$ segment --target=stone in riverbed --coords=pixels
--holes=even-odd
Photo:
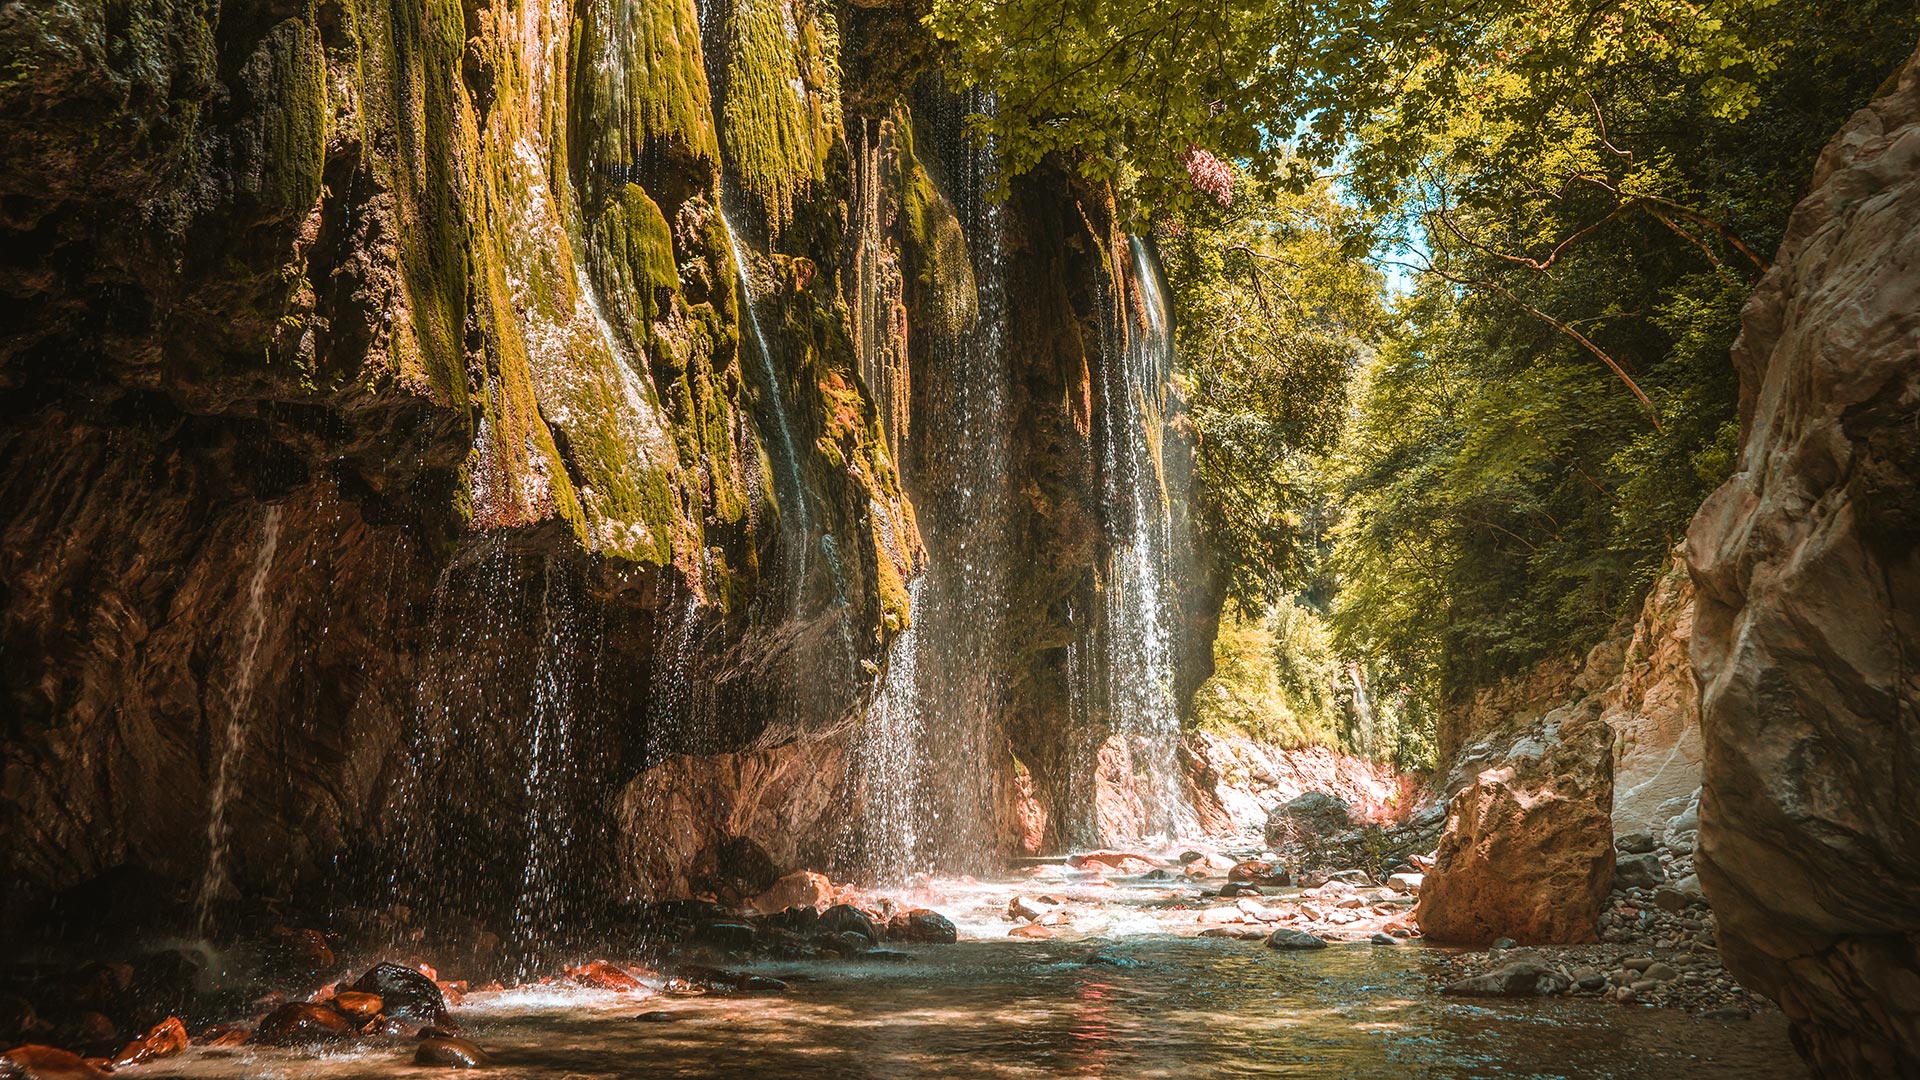
[[[289,1002],[272,1011],[261,1021],[252,1038],[252,1042],[281,1047],[312,1046],[348,1040],[357,1034],[354,1024],[340,1013],[323,1005],[307,1002]]]
[[[859,909],[848,904],[837,904],[823,912],[818,923],[818,930],[831,934],[845,932],[857,933],[867,938],[870,943],[877,943],[881,938],[881,933],[871,917]]]
[[[1506,745],[1487,747],[1487,758],[1501,763],[1481,771],[1450,800],[1435,863],[1423,880],[1415,916],[1428,938],[1438,942],[1476,945],[1506,935],[1529,944],[1590,942],[1596,939],[1598,919],[1613,875],[1613,730],[1599,715],[1597,700],[1561,706],[1522,730],[1497,735]]]
[[[818,910],[830,904],[835,892],[832,883],[825,875],[809,871],[798,871],[779,878],[768,890],[753,898],[750,905],[758,912],[772,914],[798,907]]]
[[[0,1055],[0,1076],[10,1080],[103,1080],[109,1074],[78,1055],[66,1050],[38,1044],[28,1044],[11,1049]]]
[[[350,990],[378,995],[382,999],[385,1014],[391,1017],[456,1030],[457,1026],[447,1012],[444,995],[431,978],[417,970],[390,961],[380,963],[366,973],[351,986]]]
[[[1653,852],[1659,841],[1651,833],[1639,832],[1616,837],[1615,846],[1622,854],[1642,854]]]
[[[620,992],[633,992],[645,988],[641,981],[624,969],[604,960],[594,960],[566,970],[565,975],[569,982],[592,988]]]
[[[1285,887],[1292,884],[1291,874],[1278,864],[1264,860],[1247,860],[1233,866],[1227,874],[1229,883],[1240,883],[1271,887]]]
[[[1572,982],[1561,972],[1537,963],[1517,960],[1487,973],[1458,980],[1443,987],[1442,993],[1458,996],[1503,997],[1544,996],[1566,992]]]
[[[1668,879],[1657,854],[1640,854],[1624,855],[1616,859],[1614,885],[1615,889],[1632,888],[1652,889]]]
[[[189,1040],[185,1027],[178,1017],[169,1017],[129,1044],[112,1060],[116,1069],[178,1054],[188,1046]]]
[[[1309,791],[1273,809],[1268,815],[1264,832],[1268,844],[1277,849],[1284,845],[1309,842],[1335,834],[1349,827],[1351,820],[1349,804],[1338,797],[1324,791]]]
[[[1048,939],[1054,937],[1054,930],[1034,923],[1013,927],[1006,936],[1021,938],[1034,939]]]
[[[1252,884],[1231,881],[1221,887],[1218,895],[1223,898],[1232,898],[1242,896],[1260,896],[1264,895],[1262,888]]]
[[[1397,946],[1401,944],[1401,940],[1383,932],[1373,932],[1368,939],[1371,944]]]
[[[456,1068],[479,1068],[488,1064],[488,1055],[477,1045],[465,1039],[454,1037],[430,1037],[421,1039],[412,1063],[419,1066],[436,1066]]]
[[[689,940],[695,943],[709,945],[724,949],[743,950],[752,948],[756,932],[752,926],[732,920],[715,920],[698,924],[691,933]]]
[[[1053,911],[1056,906],[1043,900],[1031,900],[1022,896],[1015,896],[1008,904],[1008,916],[1010,920],[1021,920],[1034,921]]]
[[[1418,894],[1424,882],[1424,874],[1415,872],[1401,872],[1389,875],[1387,882],[1388,887],[1400,893],[1407,894]]]
[[[1277,928],[1266,940],[1269,948],[1285,950],[1310,950],[1326,948],[1328,943],[1323,939],[1311,933],[1287,928]]]
[[[957,941],[957,929],[951,921],[939,913],[925,909],[915,909],[901,915],[897,915],[887,925],[887,936],[892,940],[925,944],[951,944]]]
[[[364,1023],[380,1013],[383,1007],[383,1002],[379,995],[350,990],[338,993],[326,1002],[333,1008],[358,1023]]]

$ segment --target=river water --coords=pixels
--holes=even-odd
[[[792,992],[772,997],[637,995],[537,986],[471,996],[453,1011],[467,1035],[493,1054],[493,1066],[464,1075],[536,1080],[609,1080],[643,1077],[913,1078],[1172,1077],[1351,1077],[1780,1078],[1804,1076],[1777,1012],[1732,1022],[1586,1000],[1469,1001],[1438,996],[1430,976],[1440,952],[1418,945],[1341,944],[1306,953],[1275,952],[1257,941],[1194,937],[1175,928],[1184,911],[1176,889],[1099,882],[1106,902],[1080,920],[1071,941],[1006,938],[1005,899],[1022,884],[945,884],[935,887],[963,936],[955,945],[898,947],[901,959],[754,964],[741,969],[788,980]],[[261,1049],[201,1050],[139,1070],[147,1076],[285,1079],[413,1076],[410,1039],[371,1039],[337,1054]],[[1088,896],[1096,890],[1061,882],[1043,888]]]

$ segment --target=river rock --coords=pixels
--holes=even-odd
[[[1658,843],[1657,839],[1653,834],[1644,832],[1623,835],[1615,838],[1615,846],[1619,852],[1626,854],[1641,854],[1654,851]]]
[[[1716,914],[1725,964],[1742,982],[1777,998],[1793,1026],[1795,1043],[1824,1076],[1920,1076],[1920,815],[1913,763],[1920,736],[1915,677],[1920,658],[1920,334],[1920,56],[1914,58],[1831,141],[1814,168],[1809,193],[1793,212],[1780,251],[1745,309],[1733,359],[1740,374],[1743,443],[1736,473],[1701,506],[1687,540],[1699,598],[1693,653],[1707,743],[1697,871]]]
[[[328,1000],[327,1004],[356,1022],[364,1022],[371,1019],[382,1011],[383,1001],[378,995],[359,991],[342,991]]]
[[[0,1056],[0,1076],[10,1080],[103,1080],[110,1075],[92,1063],[69,1051],[45,1045],[29,1044],[12,1048]]]
[[[1451,798],[1434,865],[1424,877],[1415,915],[1429,940],[1478,945],[1505,934],[1528,944],[1592,942],[1613,872],[1614,853],[1610,809],[1612,790],[1612,730],[1597,718],[1597,704],[1558,708],[1511,738],[1499,764],[1480,772]]]
[[[346,1017],[325,1005],[307,1002],[288,1002],[268,1014],[257,1027],[251,1041],[267,1045],[284,1047],[317,1045],[347,1040],[358,1034],[355,1025]]]
[[[1327,948],[1327,941],[1311,933],[1283,927],[1276,928],[1266,940],[1269,948],[1285,950],[1308,950]]]
[[[1247,860],[1234,865],[1228,872],[1228,882],[1270,887],[1285,887],[1292,884],[1291,874],[1278,864],[1265,860]]]
[[[951,944],[957,941],[957,929],[951,921],[939,913],[925,909],[915,909],[894,917],[888,924],[887,934],[892,940],[925,944]]]
[[[182,1021],[176,1017],[169,1017],[131,1042],[114,1057],[113,1064],[116,1069],[176,1055],[189,1046],[189,1037]]]
[[[750,904],[758,913],[773,914],[797,908],[821,909],[831,904],[835,891],[831,882],[824,874],[808,871],[798,871],[779,878],[770,888],[753,899]]]
[[[382,999],[384,1013],[391,1017],[453,1030],[458,1030],[447,1011],[444,995],[432,978],[415,969],[391,961],[378,963],[351,986],[352,991],[374,994]]]
[[[1273,809],[1268,816],[1264,831],[1267,843],[1276,849],[1284,846],[1319,841],[1347,829],[1351,824],[1349,804],[1343,799],[1325,791],[1309,791]]]
[[[604,990],[629,993],[644,990],[644,984],[630,972],[604,960],[594,960],[566,970],[564,974],[568,980],[578,985]],[[749,943],[751,939],[751,928],[747,928]]]
[[[1446,985],[1441,992],[1449,995],[1481,997],[1511,997],[1542,996],[1563,993],[1571,986],[1571,981],[1564,973],[1537,963],[1528,961],[1514,961],[1485,974],[1460,979]]]
[[[691,932],[689,940],[696,943],[715,946],[724,949],[744,950],[753,947],[755,936],[755,927],[733,920],[713,920],[696,925]]]
[[[1405,894],[1418,894],[1423,886],[1425,878],[1424,874],[1416,872],[1401,872],[1388,875],[1387,886],[1397,892]]]
[[[1623,855],[1616,859],[1614,888],[1652,888],[1665,881],[1667,876],[1657,854],[1641,854]]]
[[[421,1038],[413,1060],[413,1065],[459,1068],[477,1068],[486,1066],[489,1061],[488,1055],[477,1045],[466,1039],[448,1036]]]
[[[848,904],[837,904],[822,912],[817,928],[824,933],[852,932],[864,936],[871,945],[881,940],[881,932],[869,915],[860,909]]]

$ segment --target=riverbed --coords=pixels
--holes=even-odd
[[[675,996],[656,978],[638,995],[540,985],[470,995],[453,1010],[466,1035],[492,1054],[492,1066],[465,1075],[533,1080],[609,1080],[638,1077],[922,1078],[1163,1077],[1347,1077],[1784,1078],[1805,1076],[1777,1011],[1737,1021],[1703,1019],[1678,1010],[1622,1006],[1590,999],[1473,1000],[1442,997],[1433,987],[1440,949],[1350,941],[1307,952],[1272,951],[1259,942],[1169,930],[1168,911],[1180,911],[1177,891],[1151,884],[1056,885],[1056,891],[1098,892],[1106,901],[1071,934],[1051,940],[1009,939],[998,911],[1023,882],[935,886],[962,931],[958,944],[890,947],[888,959],[737,964],[737,969],[785,980],[791,991],[767,997]],[[200,1048],[138,1071],[154,1077],[360,1078],[423,1074],[411,1064],[411,1039],[366,1040],[343,1052]]]

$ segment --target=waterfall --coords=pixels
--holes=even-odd
[[[864,138],[856,169],[855,275],[863,366],[929,552],[928,568],[911,586],[913,622],[890,648],[884,685],[864,716],[855,747],[856,777],[864,794],[860,868],[873,877],[896,880],[914,872],[978,870],[990,865],[999,848],[995,780],[1010,761],[999,732],[1009,682],[1003,667],[1010,520],[1011,400],[1006,338],[1003,210],[986,196],[997,165],[992,144],[978,144],[964,133],[964,116],[992,108],[991,99],[937,94],[925,117],[950,183],[949,197],[970,256],[978,312],[967,325],[927,329],[912,374],[912,398],[939,423],[904,431],[908,389],[903,357],[893,357],[883,316],[892,306],[878,291],[890,287],[878,264],[880,187],[891,180]]]
[[[799,541],[796,546],[802,562],[795,575],[797,581],[804,576],[804,565],[811,532],[811,522],[797,444],[793,435],[781,382],[774,359],[771,343],[761,325],[747,251],[740,238],[738,212],[730,212],[729,206],[739,206],[734,181],[723,176],[718,209],[736,268],[743,328],[750,339],[750,352],[756,362],[768,395],[768,406],[774,417],[780,463],[787,490],[783,493],[783,518],[788,517],[787,508],[791,507],[791,522]]]
[[[245,723],[253,689],[257,656],[266,623],[265,588],[279,542],[281,508],[273,503],[265,507],[252,571],[246,586],[246,605],[236,663],[224,694],[227,718],[209,796],[208,860],[196,900],[196,923],[202,936],[211,929],[212,908],[227,883],[227,864],[230,835],[229,809],[245,739]]]
[[[1125,740],[1137,784],[1148,801],[1144,831],[1170,840],[1197,830],[1197,822],[1184,796],[1178,767],[1179,711],[1175,691],[1175,637],[1179,626],[1173,591],[1173,531],[1161,451],[1167,384],[1173,367],[1174,347],[1159,270],[1145,243],[1136,237],[1130,240],[1134,286],[1141,322],[1130,334],[1116,327],[1109,333],[1103,374],[1105,406],[1102,419],[1103,483],[1111,551],[1104,602],[1106,709],[1112,731]]]
[[[513,909],[513,943],[519,956],[526,958],[564,929],[565,859],[573,842],[574,817],[566,803],[576,784],[573,738],[576,630],[570,596],[555,597],[555,570],[551,561],[542,566],[539,608],[539,628],[525,731],[526,849],[519,890]]]

